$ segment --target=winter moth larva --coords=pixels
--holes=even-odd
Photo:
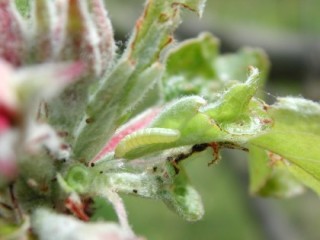
[[[115,150],[115,156],[117,157],[121,157],[125,156],[128,152],[146,145],[161,143],[167,143],[176,141],[180,136],[180,132],[177,130],[162,128],[145,128],[147,129],[142,129],[135,132],[129,135],[122,139],[122,140],[117,146]]]

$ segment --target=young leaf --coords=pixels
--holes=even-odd
[[[154,64],[147,68],[139,74],[131,78],[119,94],[124,97],[120,101],[119,105],[119,109],[122,114],[118,114],[120,118],[129,113],[130,114],[141,102],[145,101],[145,98],[147,95],[159,82],[162,76],[164,70],[163,66],[159,62],[155,62]]]
[[[259,69],[251,67],[250,70],[249,75],[245,83],[236,84],[223,94],[223,96],[219,100],[212,104],[207,107],[204,112],[210,116],[211,118],[220,123],[236,121],[241,117],[248,114],[248,109],[250,100],[252,99],[258,88],[259,84]]]
[[[107,140],[115,130],[117,126],[117,115],[119,111],[118,105],[121,98],[118,94],[125,85],[129,77],[135,69],[132,63],[128,61],[123,62],[119,63],[115,70],[111,74],[108,79],[108,81],[102,82],[100,90],[89,99],[89,103],[87,107],[87,112],[78,128],[75,132],[75,136],[74,151],[75,157],[79,159],[84,158],[86,162],[87,162],[96,155],[106,142]]]
[[[34,42],[37,52],[33,49],[30,50],[39,55],[44,55],[41,61],[74,60],[78,60],[86,64],[86,75],[77,83],[65,90],[60,96],[49,103],[49,119],[50,123],[69,133],[69,140],[73,142],[74,138],[73,132],[80,123],[85,110],[90,93],[89,89],[98,82],[98,78],[103,79],[102,77],[114,62],[115,52],[115,46],[112,27],[105,8],[101,0],[86,1],[76,0],[54,1],[39,0],[35,1],[42,6],[36,11],[38,18],[34,25],[38,25],[42,26],[44,22],[50,23],[47,30],[41,29],[36,32],[37,36]],[[50,49],[40,48],[37,43],[49,47]],[[43,54],[48,51],[51,54]],[[48,13],[46,14],[46,8]]]
[[[303,192],[303,188],[297,178],[292,175],[285,165],[282,164],[282,161],[276,161],[278,160],[276,155],[270,152],[267,154],[266,150],[253,146],[249,146],[249,161],[250,183],[250,193],[268,197],[268,196],[277,197],[290,197]]]
[[[213,80],[216,75],[213,65],[218,54],[219,46],[219,40],[217,39],[209,33],[201,33],[197,38],[186,40],[175,47],[169,50],[166,63],[166,78],[182,76],[188,81],[192,81],[196,78],[201,78],[207,80]]]
[[[177,147],[185,145],[192,145],[204,143],[219,142],[227,141],[236,143],[241,145],[246,143],[249,139],[262,132],[267,130],[270,126],[272,122],[266,113],[263,103],[256,100],[251,100],[257,86],[255,75],[251,75],[246,83],[237,85],[224,95],[217,102],[217,108],[214,104],[207,106],[205,100],[196,96],[191,96],[179,99],[171,104],[160,113],[158,117],[151,123],[150,127],[173,129],[179,130],[181,137],[174,142],[147,144],[139,145],[139,148],[132,148],[122,156],[130,159],[160,150]],[[220,114],[226,121],[226,117],[234,118],[233,121],[227,121],[223,122]],[[132,136],[129,135],[131,141],[135,141],[136,138],[133,133]],[[216,122],[215,116],[220,122]]]
[[[320,194],[319,182],[320,180],[320,152],[319,148],[320,140],[320,105],[314,102],[300,98],[286,97],[288,98],[279,98],[277,103],[269,109],[269,114],[273,119],[274,125],[269,132],[266,133],[251,140],[251,144],[279,155],[284,159],[286,159],[286,164],[293,174],[307,185]]]
[[[219,44],[218,40],[208,33],[202,33],[196,38],[185,41],[168,51],[166,73],[163,79],[164,85],[164,89],[166,100],[170,100],[182,96],[195,94],[203,96],[209,100],[215,100],[217,93],[229,87],[238,82],[246,82],[248,67],[251,66],[257,67],[260,71],[259,78],[260,86],[264,82],[269,69],[269,62],[265,53],[259,49],[253,49],[247,48],[233,54],[228,54],[218,55],[219,48]]]
[[[108,162],[99,162],[94,166],[93,171],[100,172],[99,176],[96,177],[90,189],[93,191],[99,192],[107,186],[117,192],[129,194],[149,198],[163,200],[168,207],[188,221],[195,221],[200,219],[204,213],[201,198],[195,189],[191,186],[182,165],[178,162],[174,162],[174,159],[182,154],[187,156],[191,148],[180,148],[173,151],[167,151],[163,153],[150,156],[145,159],[136,159],[127,163],[124,162],[118,170],[109,172],[108,165],[111,166]],[[173,158],[172,162],[167,159]]]
[[[166,102],[167,101],[188,95],[202,95],[202,90],[208,88],[215,83],[214,79],[216,74],[213,65],[214,61],[217,56],[219,43],[218,40],[208,33],[202,33],[197,38],[184,41],[173,48],[169,50],[166,60],[166,72],[163,78],[163,85]]]
[[[124,122],[124,117],[129,109],[131,112],[137,103],[131,101],[134,93],[146,80],[137,76],[145,70],[144,74],[151,75],[148,85],[154,84],[157,70],[160,76],[162,70],[156,67],[149,71],[145,69],[160,59],[160,54],[166,45],[170,43],[172,38],[171,34],[180,22],[180,18],[179,11],[181,6],[186,7],[201,14],[204,3],[204,0],[167,1],[157,0],[153,1],[149,0],[146,5],[145,11],[142,16],[138,21],[134,32],[128,44],[127,50],[123,55],[111,73],[104,78],[90,99],[88,105],[87,113],[76,133],[76,140],[74,150],[76,158],[88,161],[95,156],[106,142],[117,127]],[[128,63],[130,72],[125,70],[122,63]],[[94,119],[90,124],[86,124],[86,119]],[[128,96],[128,100],[122,101],[123,96]],[[138,102],[145,96],[142,94]],[[117,77],[116,81],[114,76]]]
[[[159,58],[161,52],[172,40],[172,33],[180,23],[180,8],[183,7],[196,12],[201,17],[204,6],[205,0],[170,0],[166,1],[158,0],[147,0],[144,12],[136,24],[135,30],[130,39],[128,44],[128,48],[123,57],[130,59],[137,62],[137,70],[151,64]]]

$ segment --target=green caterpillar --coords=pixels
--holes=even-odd
[[[135,132],[129,135],[128,135],[124,138],[122,140],[117,146],[115,150],[115,156],[120,158],[121,157],[125,156],[128,152],[146,145],[162,143],[168,143],[176,141],[180,136],[180,132],[177,130],[170,129],[164,128],[145,128],[147,129],[142,129]]]

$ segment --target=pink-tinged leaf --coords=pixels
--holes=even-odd
[[[110,140],[97,155],[97,156],[93,158],[94,159],[89,162],[89,165],[99,160],[109,153],[113,151],[121,140],[128,135],[140,129],[147,127],[151,122],[158,114],[161,110],[160,108],[154,108],[144,112],[131,120],[126,124],[116,131],[116,132]]]
[[[23,41],[22,28],[21,30],[22,23],[19,18],[18,12],[14,7],[13,1],[7,0],[2,0],[0,3],[0,58],[2,58],[14,65],[18,66],[22,63],[23,45]]]

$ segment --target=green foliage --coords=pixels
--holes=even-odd
[[[172,210],[187,221],[200,220],[204,213],[201,197],[187,176],[185,162],[191,159],[213,163],[220,158],[220,149],[227,148],[249,151],[250,192],[264,196],[288,197],[301,192],[301,182],[320,194],[320,149],[320,104],[300,98],[279,98],[275,104],[269,106],[258,96],[267,76],[270,63],[262,50],[246,48],[234,54],[219,55],[219,41],[207,32],[196,38],[172,46],[174,31],[180,23],[181,9],[186,8],[201,16],[205,0],[148,0],[122,55],[114,58],[114,45],[112,29],[105,35],[100,31],[110,24],[101,1],[95,1],[100,11],[96,13],[94,8],[86,1],[66,1],[67,14],[64,28],[67,38],[60,42],[61,56],[46,56],[32,44],[26,53],[33,54],[24,57],[33,64],[43,61],[75,60],[86,62],[88,70],[79,82],[68,87],[56,98],[50,98],[65,86],[71,78],[68,74],[77,76],[78,70],[71,74],[73,65],[61,69],[49,64],[39,68],[26,67],[30,70],[7,74],[17,83],[12,88],[19,104],[13,110],[19,118],[12,131],[19,134],[14,146],[22,145],[13,157],[21,173],[0,183],[13,193],[12,181],[16,184],[16,193],[23,211],[32,213],[32,229],[42,240],[57,227],[60,239],[78,239],[95,230],[135,238],[128,222],[124,206],[118,192],[162,201]],[[86,221],[90,219],[91,199],[103,199],[114,207],[120,225],[84,223],[67,216],[37,208],[53,205],[58,213],[70,212],[80,219]],[[59,10],[57,3],[38,0],[33,11],[40,27],[33,37],[49,50],[56,51],[47,46],[54,46],[55,40],[48,41],[48,35],[54,26],[45,19],[44,9]],[[157,116],[148,121],[143,117],[132,118],[145,110],[155,111]],[[0,231],[7,235],[19,230],[9,224],[0,225]],[[63,231],[64,221],[73,225],[79,232]],[[17,1],[20,10],[26,15],[27,1]],[[95,19],[95,15],[102,12],[103,24]],[[112,62],[105,65],[101,64],[106,58]],[[102,204],[94,211],[107,208]],[[97,38],[82,35],[89,32]],[[93,71],[104,66],[104,71]]]
[[[318,163],[320,159],[319,148],[317,147],[320,140],[319,136],[320,130],[319,124],[320,116],[320,105],[314,102],[299,98],[286,97],[288,98],[279,98],[276,104],[269,109],[268,111],[274,122],[272,129],[267,133],[256,138],[251,141],[252,144],[258,147],[273,152],[281,157],[273,160],[277,162],[279,161],[296,177],[305,184],[310,187],[318,193],[319,193],[319,172]]]
[[[125,116],[136,107],[137,103],[141,102],[148,91],[143,92],[138,95],[136,93],[143,85],[145,90],[151,90],[154,83],[161,75],[162,69],[160,59],[162,50],[171,42],[173,32],[180,22],[180,7],[186,6],[201,15],[204,1],[185,1],[178,2],[176,1],[151,1],[146,4],[145,12],[136,24],[135,29],[119,62],[107,76],[103,78],[102,82],[89,100],[87,113],[82,122],[77,132],[75,148],[75,157],[79,159],[84,159],[88,161],[94,156],[107,140],[118,126],[123,122],[123,116]],[[93,119],[93,122],[86,124],[86,119]]]
[[[192,39],[187,40],[181,43],[177,46],[169,51],[167,58],[166,65],[166,78],[182,76],[185,82],[190,82],[190,85],[196,79],[200,78],[202,79],[206,79],[209,81],[215,78],[216,74],[213,65],[218,55],[219,41],[215,38],[209,33],[202,33],[198,38]]]
[[[254,66],[258,68],[260,72],[259,77],[259,87],[263,87],[269,68],[269,62],[265,53],[260,49],[245,48],[236,53],[219,55],[219,41],[209,33],[202,33],[197,38],[186,40],[178,45],[169,50],[166,63],[166,72],[163,79],[165,97],[167,101],[183,96],[194,94],[204,96],[209,100],[214,100],[218,97],[217,94],[224,90],[228,90],[234,83],[243,82],[247,80],[248,66]]]
[[[272,160],[272,156],[273,158],[278,157],[273,155],[269,151],[269,155],[265,150],[253,145],[249,149],[249,160],[250,182],[250,191],[252,194],[256,194],[267,197],[290,197],[295,195],[301,193],[303,189],[299,181],[287,170],[285,165],[280,163],[280,164]]]

